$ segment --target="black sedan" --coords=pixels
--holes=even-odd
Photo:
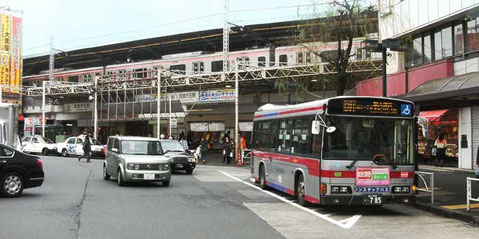
[[[6,197],[17,197],[22,193],[23,189],[41,186],[44,179],[43,164],[39,157],[23,153],[8,146],[0,144],[0,195]]]
[[[170,160],[171,169],[172,171],[179,170],[185,170],[187,174],[192,174],[196,166],[196,161],[192,154],[188,151],[184,149],[182,145],[178,141],[172,140],[160,140],[162,148],[164,152],[164,156]]]

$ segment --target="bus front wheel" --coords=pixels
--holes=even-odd
[[[268,189],[267,188],[265,176],[265,172],[264,165],[262,164],[260,165],[259,174],[259,178],[260,188],[264,190]]]
[[[304,178],[303,174],[299,174],[298,177],[296,185],[296,194],[298,202],[301,206],[306,206],[307,203],[305,199],[305,187]]]

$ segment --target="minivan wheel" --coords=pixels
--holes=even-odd
[[[170,181],[163,181],[162,184],[163,186],[168,187],[170,185]]]
[[[118,186],[124,186],[125,183],[122,176],[121,171],[122,170],[118,169],[117,180]]]
[[[103,176],[104,180],[108,180],[110,179],[110,175],[108,174],[106,165],[103,165]]]
[[[193,169],[192,168],[188,168],[187,170],[186,168],[186,173],[188,174],[192,174],[193,173]]]
[[[2,179],[1,182],[0,194],[6,197],[15,197],[19,196],[22,192],[24,188],[24,184],[23,177],[19,174],[15,172],[12,172],[5,174]]]
[[[64,157],[68,157],[68,151],[65,149],[63,149],[62,152],[62,156]]]
[[[42,154],[46,156],[48,155],[48,150],[49,149],[45,148],[42,150]]]

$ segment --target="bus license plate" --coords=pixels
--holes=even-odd
[[[382,205],[383,203],[382,196],[380,195],[364,195],[363,198],[363,205]]]

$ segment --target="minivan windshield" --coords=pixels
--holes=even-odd
[[[172,152],[183,152],[185,151],[183,147],[178,141],[173,141],[174,140],[170,141],[162,141],[161,143],[162,147],[165,152],[167,151]]]
[[[329,125],[337,127],[333,133],[324,133],[323,156],[324,159],[344,160],[378,160],[385,164],[413,164],[413,121],[404,119],[372,118],[334,117],[328,117]]]
[[[152,141],[130,140],[124,140],[122,141],[121,142],[121,152],[122,154],[133,155],[162,155],[163,153],[161,146],[159,141]]]

